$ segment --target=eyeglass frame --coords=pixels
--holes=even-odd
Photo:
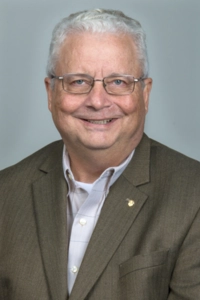
[[[87,74],[81,73],[67,73],[61,76],[51,75],[50,76],[51,79],[55,79],[62,80],[62,84],[63,90],[67,93],[76,95],[89,94],[93,88],[96,81],[102,82],[103,84],[104,89],[108,94],[113,95],[117,95],[121,96],[126,95],[133,93],[133,92],[135,88],[135,83],[140,82],[146,79],[148,77],[143,77],[135,78],[134,76],[126,74],[114,74],[107,76],[102,79],[93,79],[95,78]],[[83,76],[83,75],[91,79],[92,79],[92,83],[90,86],[91,88],[86,92],[78,93],[70,92],[64,89],[64,78],[66,75],[75,76],[73,75]],[[106,85],[104,81],[107,78],[111,78],[113,77],[131,77],[133,80],[133,86],[132,91],[129,92],[124,94],[120,94],[109,92],[106,89]]]

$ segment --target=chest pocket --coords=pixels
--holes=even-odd
[[[169,260],[169,252],[166,248],[165,250],[162,250],[140,255],[135,256],[127,261],[121,264],[119,269],[120,277],[120,299],[127,300],[134,299],[147,300],[163,300],[167,299],[168,294],[169,290],[170,272],[168,268]]]
[[[168,254],[168,250],[160,250],[162,251],[157,251],[142,255],[137,255],[125,262],[120,265],[120,277],[122,277],[132,272],[143,269],[148,268],[155,267],[164,264],[167,260]]]

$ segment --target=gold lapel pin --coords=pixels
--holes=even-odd
[[[128,202],[128,206],[131,207],[135,204],[135,201],[128,198],[125,200]]]

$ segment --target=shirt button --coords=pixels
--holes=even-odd
[[[78,272],[78,268],[75,266],[74,265],[71,269],[71,270],[74,274]]]
[[[79,220],[79,222],[82,226],[86,225],[87,222],[86,219],[82,218]]]

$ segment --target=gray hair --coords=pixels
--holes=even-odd
[[[89,32],[94,33],[98,33],[129,34],[132,36],[137,49],[138,57],[144,77],[148,77],[148,60],[146,42],[146,35],[139,22],[127,16],[120,11],[115,10],[96,9],[92,10],[84,11],[70,15],[59,22],[54,29],[52,34],[52,38],[50,46],[47,67],[47,76],[50,77],[54,75],[56,63],[59,57],[59,51],[62,44],[68,35],[76,33]]]

